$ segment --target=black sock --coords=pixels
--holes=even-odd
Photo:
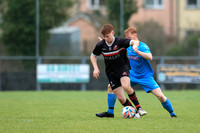
[[[134,104],[137,109],[141,108],[141,107],[138,100],[136,95],[134,90],[133,94],[128,95],[130,99]]]
[[[126,98],[126,102],[123,104],[121,104],[125,107],[126,106],[132,106],[131,102],[127,99]]]

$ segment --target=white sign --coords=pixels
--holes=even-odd
[[[37,66],[37,81],[40,83],[85,83],[89,82],[90,74],[89,68],[90,69],[88,64],[40,64],[38,65]]]

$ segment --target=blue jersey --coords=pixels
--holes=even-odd
[[[152,76],[154,75],[154,73],[149,61],[149,60],[146,59],[137,54],[133,49],[131,45],[130,47],[127,48],[127,52],[130,63],[131,68],[130,73],[130,77],[138,78],[142,78]],[[149,48],[145,43],[141,42],[139,42],[138,50],[145,53],[151,53]]]

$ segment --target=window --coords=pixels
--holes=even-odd
[[[185,33],[186,38],[187,37],[192,35],[196,33],[198,31],[190,30],[186,30]]]
[[[192,9],[196,8],[200,8],[200,0],[185,0],[187,1],[186,5],[187,3],[187,8]]]
[[[164,7],[164,0],[144,0],[144,6],[145,8],[156,9],[163,9]]]
[[[104,0],[100,0],[99,3],[101,6],[102,6],[106,5],[104,4]]]
[[[105,0],[88,0],[89,8],[92,9],[98,9],[103,6],[104,6]]]

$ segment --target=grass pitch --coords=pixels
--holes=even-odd
[[[77,133],[121,133],[128,132],[135,133],[133,132],[144,133],[189,133],[200,133],[200,91],[195,91],[164,91],[164,93],[170,100],[177,116],[177,118],[171,118],[166,110],[164,110],[157,98],[151,94],[148,94],[143,91],[136,91],[139,100],[141,105],[148,113],[147,115],[139,119],[124,119],[121,115],[121,111],[123,107],[118,101],[116,102],[115,113],[115,118],[97,118],[94,114],[107,110],[107,91],[88,91],[84,92],[78,91],[43,91],[39,92],[27,91],[0,92],[0,132],[5,133]]]

